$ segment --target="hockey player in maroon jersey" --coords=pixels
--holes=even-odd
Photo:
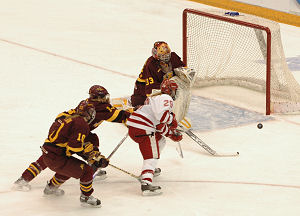
[[[103,121],[105,121],[117,123],[125,123],[130,115],[132,113],[127,110],[118,109],[114,107],[110,104],[110,96],[107,90],[102,86],[98,85],[93,85],[89,90],[89,95],[90,97],[85,101],[87,102],[94,105],[96,110],[96,114],[95,119],[91,122],[90,127],[91,131],[98,127]],[[106,171],[101,169],[94,175],[98,176],[103,179],[104,176],[106,176]],[[96,170],[95,167],[93,167],[95,173]],[[99,146],[99,140],[97,143],[98,143]]]
[[[174,52],[172,52],[169,46],[166,42],[162,41],[156,41],[152,49],[152,56],[149,57],[144,65],[142,70],[138,78],[135,83],[134,93],[131,97],[131,103],[133,107],[140,105],[143,105],[147,97],[151,94],[153,89],[160,89],[160,86],[163,80],[167,78],[169,79],[174,76],[175,76],[174,69],[185,66],[178,55]]]
[[[94,130],[96,128],[104,121],[119,123],[125,123],[130,114],[130,112],[124,110],[120,110],[115,108],[110,104],[110,100],[108,91],[102,86],[98,85],[93,85],[89,90],[89,98],[85,100],[89,103],[93,104],[96,110],[96,115],[94,120],[90,124],[90,131]],[[41,157],[36,161],[31,163],[28,168],[24,171],[19,179],[15,182],[13,186],[13,190],[28,191],[32,188],[29,183],[31,181],[45,169],[47,168],[43,161],[43,156],[39,156]],[[97,134],[90,132],[85,140],[91,142],[97,151],[99,144],[99,140]],[[98,172],[96,177],[103,179],[106,177],[106,170],[101,170]],[[74,109],[70,110],[59,115],[69,115],[73,113]]]
[[[125,109],[130,107],[134,107],[135,109],[139,106],[143,105],[147,97],[155,93],[160,91],[160,86],[164,79],[169,79],[175,81],[178,86],[177,93],[177,99],[174,104],[174,108],[173,111],[176,115],[177,121],[188,120],[185,118],[188,111],[191,98],[191,89],[197,76],[196,70],[186,67],[179,57],[175,52],[171,52],[171,50],[167,43],[163,41],[158,41],[154,43],[152,50],[152,55],[146,61],[140,73],[138,78],[135,83],[134,92],[131,96],[127,96],[119,98],[113,98],[111,104],[116,107]]]
[[[156,195],[161,193],[161,189],[160,186],[153,186],[152,181],[158,160],[161,152],[166,143],[165,136],[177,142],[182,139],[182,134],[176,130],[178,124],[176,120],[175,115],[172,111],[174,101],[176,97],[176,91],[178,87],[176,83],[172,80],[166,79],[161,83],[161,92],[151,96],[146,99],[145,104],[132,113],[127,122],[129,130],[129,135],[135,142],[139,144],[139,148],[144,160],[141,175],[141,189],[143,195]]]
[[[102,156],[99,151],[95,151],[91,142],[86,142],[85,139],[88,135],[90,131],[89,123],[94,120],[96,113],[95,108],[92,104],[88,104],[86,101],[82,101],[76,109],[74,113],[68,116],[64,116],[58,117],[49,129],[48,137],[41,148],[43,152],[43,160],[46,166],[56,173],[47,184],[44,190],[44,194],[49,195],[54,195],[59,196],[64,194],[63,190],[59,188],[65,181],[72,177],[80,180],[80,189],[81,191],[80,202],[85,205],[98,206],[101,204],[100,200],[91,195],[94,191],[92,186],[93,180],[93,170],[91,164],[99,168],[104,168],[109,164],[109,160]],[[82,155],[87,159],[88,164],[82,160],[71,156],[76,153]]]

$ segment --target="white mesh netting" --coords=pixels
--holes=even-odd
[[[195,69],[197,73],[197,77],[194,87],[200,87],[216,85],[235,85],[252,89],[257,91],[266,92],[266,81],[267,35],[265,31],[252,27],[245,26],[192,13],[187,13],[187,66]],[[225,10],[215,10],[205,10],[204,12],[232,19],[240,20],[245,22],[264,26],[269,28],[271,32],[271,70],[270,75],[271,79],[270,92],[270,110],[274,113],[280,113],[300,111],[300,86],[289,70],[286,61],[281,41],[280,28],[279,24],[273,21],[247,14],[242,14],[232,17],[225,16]]]

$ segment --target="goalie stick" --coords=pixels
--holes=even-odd
[[[238,156],[239,154],[239,152],[233,153],[221,153],[217,152],[211,148],[203,141],[191,131],[191,124],[186,117],[183,121],[180,121],[179,127],[183,129],[179,129],[179,131],[183,132],[186,134],[209,153],[214,156],[221,157],[229,157]]]

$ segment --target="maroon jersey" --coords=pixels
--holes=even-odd
[[[144,81],[145,79],[145,93],[147,96],[151,94],[152,93],[152,89],[160,89],[160,85],[164,79],[173,77],[175,75],[174,72],[174,68],[185,66],[178,55],[174,52],[171,52],[171,55],[170,62],[167,64],[161,61],[156,60],[153,56],[149,57],[146,62],[142,70]]]
[[[143,70],[140,73],[138,78],[135,83],[134,92],[132,96],[131,94],[131,103],[133,107],[135,107],[139,105],[143,105],[147,97],[145,93],[145,85],[146,79],[145,81]]]
[[[103,121],[106,121],[120,123],[125,123],[130,114],[131,113],[124,110],[121,110],[117,109],[110,104],[108,103],[101,103],[90,99],[86,99],[86,100],[88,103],[92,103],[94,105],[96,112],[96,116],[92,123],[90,125],[90,129],[91,131],[98,127]]]
[[[147,96],[145,94],[145,88],[146,80],[143,68],[142,71],[140,73],[138,78],[135,83],[134,94],[135,95]]]
[[[71,154],[76,153],[83,151],[83,145],[85,141],[85,137],[87,137],[90,132],[89,124],[80,116],[74,114],[76,110],[69,110],[68,112],[64,112],[58,115],[55,121],[51,126],[49,130],[48,137],[45,141],[44,147],[49,150],[54,151],[58,154],[62,154],[64,151],[67,156],[73,155]]]

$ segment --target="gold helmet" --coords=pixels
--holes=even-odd
[[[169,46],[166,42],[162,41],[159,41],[155,42],[153,47],[152,50],[152,56],[156,59],[163,62],[168,63],[170,61],[171,55],[171,50]]]

